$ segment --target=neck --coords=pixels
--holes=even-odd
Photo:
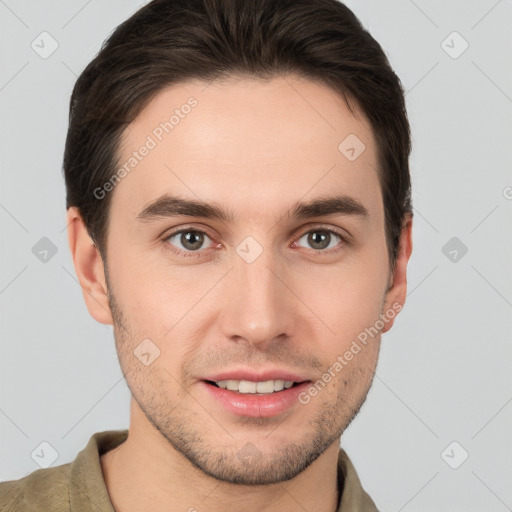
[[[242,508],[246,510],[294,512],[307,510],[311,512],[335,512],[338,507],[337,463],[339,447],[338,442],[334,443],[304,471],[291,480],[275,484],[254,486],[229,484],[211,477],[192,465],[183,455],[175,450],[154,427],[142,429],[130,427],[127,441],[100,457],[105,483],[116,512],[141,512],[147,510],[154,512],[199,512],[203,510],[214,512],[237,512]]]

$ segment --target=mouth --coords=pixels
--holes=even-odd
[[[241,394],[260,396],[271,395],[300,385],[303,382],[297,382],[281,379],[261,381],[235,380],[221,380],[217,381],[205,380],[206,383],[212,386],[222,389],[235,392]]]
[[[299,405],[299,396],[312,382],[290,374],[282,375],[261,376],[249,375],[220,375],[200,380],[202,388],[210,399],[214,399],[211,406],[220,408],[234,417],[241,416],[259,418],[268,418],[279,416]],[[278,376],[290,379],[278,378],[269,378]],[[238,376],[240,379],[227,378]]]

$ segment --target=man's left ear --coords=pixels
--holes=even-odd
[[[391,329],[395,318],[404,305],[407,291],[407,265],[412,252],[412,223],[413,217],[412,213],[407,213],[404,218],[399,244],[399,247],[390,285],[387,292],[382,313],[385,324],[381,332],[384,333]],[[393,310],[393,314],[387,314],[385,313]]]

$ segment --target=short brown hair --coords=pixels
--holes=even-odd
[[[352,11],[338,0],[154,0],[140,9],[115,29],[96,56],[79,76],[72,92],[63,166],[67,193],[66,208],[76,205],[90,235],[106,262],[110,194],[98,200],[93,191],[106,183],[115,172],[119,157],[118,152],[123,131],[160,90],[191,78],[209,81],[216,78],[248,76],[261,79],[268,79],[287,73],[324,83],[342,95],[352,112],[348,99],[352,99],[369,120],[377,145],[380,183],[383,197],[388,254],[391,268],[395,265],[405,213],[412,213],[409,156],[411,148],[410,131],[402,86],[380,45],[364,28]]]

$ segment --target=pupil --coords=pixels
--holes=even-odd
[[[328,241],[326,242],[328,238],[329,233],[318,231],[314,231],[316,232],[311,233],[309,237],[309,242],[313,245],[317,243],[319,243],[316,239],[320,238],[320,246],[318,248],[322,249],[328,246]],[[315,235],[319,234],[320,233],[319,237]]]
[[[196,232],[189,231],[182,234],[182,241],[183,239],[187,242],[185,243],[182,242],[184,246],[188,248],[193,250],[198,248],[201,246],[202,242],[202,235]],[[196,239],[194,243],[194,238]],[[191,245],[193,246],[191,248],[190,245]],[[187,246],[188,243],[189,246]]]

